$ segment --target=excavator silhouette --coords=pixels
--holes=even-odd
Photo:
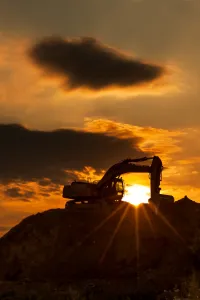
[[[149,173],[150,177],[150,196],[149,203],[159,206],[160,202],[164,200],[169,203],[174,203],[174,196],[168,195],[160,194],[160,183],[162,179],[162,175],[163,167],[161,159],[157,156],[152,157],[147,157],[132,159],[126,159],[115,164],[108,169],[101,179],[97,182],[88,182],[74,181],[69,185],[65,185],[63,189],[63,198],[72,199],[67,201],[65,207],[67,208],[72,205],[77,203],[88,204],[95,203],[98,201],[103,201],[109,204],[117,203],[121,203],[125,192],[125,185],[123,180],[120,176],[127,173]],[[143,162],[148,160],[152,160],[151,166],[145,165],[141,165],[137,163]]]
[[[162,175],[163,167],[161,159],[157,156],[153,157],[145,157],[133,159],[126,159],[121,161],[110,167],[99,181],[95,182],[74,181],[69,185],[65,185],[63,189],[63,198],[72,199],[67,201],[65,207],[67,208],[74,204],[93,204],[99,201],[103,201],[109,204],[118,203],[122,201],[125,191],[125,185],[123,180],[120,176],[127,173],[149,173],[150,177],[150,196],[149,203],[152,203],[158,206],[163,199],[167,203],[174,203],[174,196],[168,195],[160,194],[160,183],[162,179]],[[145,165],[141,165],[137,163],[143,162],[148,160],[152,160],[151,166]]]

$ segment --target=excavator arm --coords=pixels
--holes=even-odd
[[[150,185],[151,199],[153,199],[158,195],[159,195],[161,189],[160,187],[160,183],[162,179],[162,175],[163,167],[161,159],[157,156],[154,156],[153,160],[151,165],[149,175],[150,173]]]
[[[97,188],[100,189],[107,185],[109,185],[109,183],[113,181],[113,179],[124,174],[129,173],[148,173],[150,174],[150,178],[151,184],[150,183],[151,191],[151,198],[155,197],[156,195],[160,193],[160,187],[161,175],[163,168],[161,159],[157,156],[153,156],[155,157],[146,157],[135,159],[127,159],[120,162],[116,164],[109,168],[97,185]],[[148,160],[152,160],[152,162],[151,166],[141,165],[135,163],[147,161]]]

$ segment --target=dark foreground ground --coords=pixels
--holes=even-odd
[[[8,232],[5,236],[0,239],[0,299],[110,299],[198,299],[200,282],[200,204],[186,199],[177,202],[171,206],[162,208],[162,212],[156,216],[147,205],[141,205],[138,209],[125,203],[118,207],[87,207],[69,211],[60,209],[47,211],[27,218]]]
[[[15,282],[0,282],[0,299],[9,300],[13,299],[24,300],[67,300],[84,300],[88,299],[95,300],[121,300],[142,299],[151,300],[155,299],[159,300],[170,299],[168,300],[177,299],[200,299],[200,289],[196,275],[187,278],[187,280],[183,280],[181,285],[174,284],[174,287],[169,290],[164,290],[159,292],[146,290],[145,287],[135,289],[135,285],[132,280],[91,280],[71,282],[67,282],[58,284],[47,282],[27,282],[23,281]]]

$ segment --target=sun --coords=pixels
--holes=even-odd
[[[150,191],[148,187],[146,186],[141,185],[137,184],[133,184],[135,185],[128,186],[126,187],[126,191],[124,197],[123,196],[123,201],[125,201],[137,206],[138,205],[141,203],[148,203],[148,199],[150,198]]]

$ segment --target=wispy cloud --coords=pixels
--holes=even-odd
[[[132,125],[118,122],[111,121],[106,119],[101,119],[85,118],[85,130],[90,132],[103,133],[107,135],[114,135],[120,138],[124,139],[136,137],[140,138],[138,145],[139,149],[145,153],[154,153],[158,155],[162,155],[163,159],[167,161],[172,153],[181,152],[180,139],[187,134],[184,130],[170,130],[158,128],[137,126]]]

